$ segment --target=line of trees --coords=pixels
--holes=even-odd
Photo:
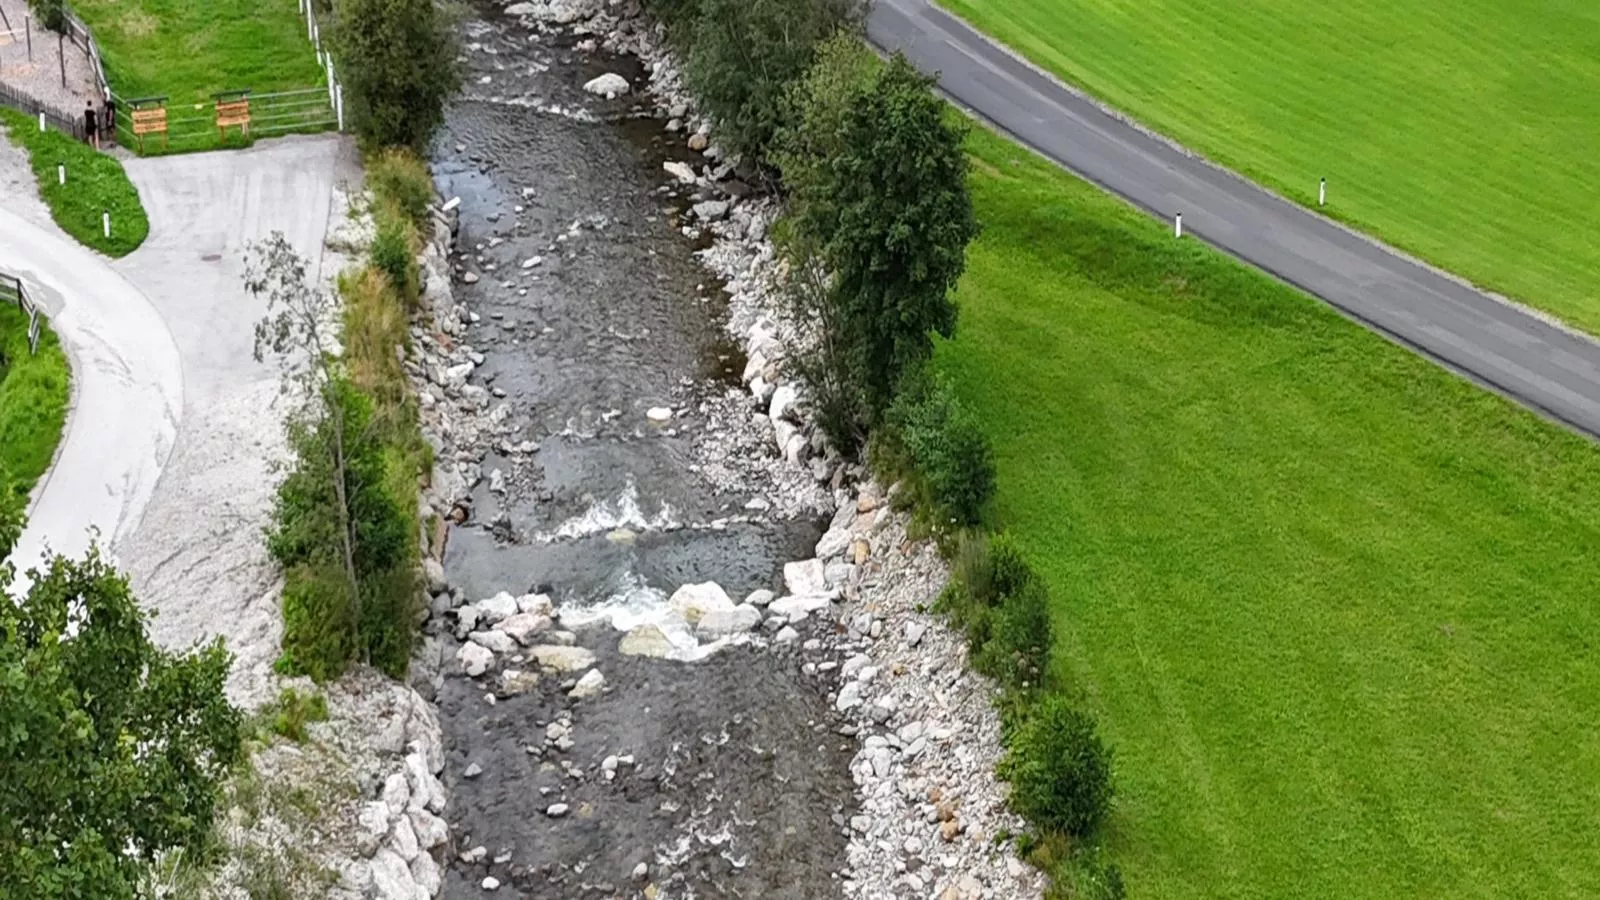
[[[786,212],[773,237],[787,265],[786,297],[807,349],[798,361],[820,424],[837,450],[866,453],[879,474],[904,486],[899,496],[952,559],[952,578],[937,605],[967,637],[973,666],[999,682],[1006,756],[998,774],[1011,782],[1011,804],[1036,830],[1022,848],[1054,875],[1057,892],[1075,898],[1119,898],[1122,879],[1097,842],[1113,796],[1111,755],[1093,719],[1052,672],[1053,629],[1048,588],[1009,536],[988,533],[995,472],[990,445],[973,417],[932,364],[938,341],[954,336],[959,311],[952,292],[963,272],[966,247],[979,231],[966,186],[965,122],[932,91],[932,83],[898,55],[882,61],[859,39],[860,9],[842,0],[647,0],[685,60],[684,74],[727,149],[740,154],[786,196]]]

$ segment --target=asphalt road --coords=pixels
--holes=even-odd
[[[868,23],[869,38],[883,51],[901,51],[922,71],[938,74],[940,88],[953,100],[1074,173],[1170,222],[1180,212],[1186,236],[1199,238],[1319,298],[1355,320],[1477,382],[1593,437],[1600,437],[1600,344],[1553,323],[1539,314],[1495,298],[1312,213],[1140,130],[995,44],[957,18],[923,0],[875,0]]]

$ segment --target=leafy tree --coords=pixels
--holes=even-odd
[[[795,110],[776,159],[794,199],[790,222],[800,259],[829,273],[821,321],[831,334],[818,351],[834,358],[829,367],[843,375],[863,408],[852,435],[832,434],[840,446],[854,447],[866,431],[880,423],[905,375],[932,355],[932,335],[953,336],[958,310],[949,294],[964,269],[965,247],[978,230],[966,186],[967,162],[962,150],[963,131],[948,118],[945,106],[931,91],[932,80],[919,74],[899,55],[881,66],[863,48],[842,42],[827,45],[788,106]]]
[[[702,0],[694,21],[685,74],[705,110],[719,126],[719,138],[730,151],[754,160],[764,160],[790,109],[785,99],[790,85],[801,78],[811,66],[818,44],[849,24],[853,6],[846,0]]]
[[[445,102],[460,86],[456,39],[450,18],[431,0],[344,0],[336,5],[333,38],[334,53],[341,64],[352,121],[365,142],[376,147],[406,146],[421,151],[442,121]]]
[[[93,547],[81,562],[53,556],[23,596],[11,596],[14,568],[0,564],[0,882],[8,899],[78,898],[100,900],[134,897],[150,862],[171,850],[200,854],[212,824],[221,780],[240,757],[242,716],[227,700],[223,690],[232,660],[220,640],[180,655],[157,648],[145,634],[144,617],[124,578]],[[0,508],[0,560],[9,555],[21,533],[22,517],[16,508]]]

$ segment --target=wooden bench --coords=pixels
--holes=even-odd
[[[130,114],[132,123],[132,130],[138,141],[140,153],[144,150],[144,136],[148,134],[160,134],[163,142],[163,150],[168,146],[168,126],[167,109],[163,106],[138,109],[133,109]]]
[[[242,97],[237,99],[224,101],[219,99],[216,104],[216,124],[219,130],[219,138],[225,140],[226,130],[229,126],[239,126],[243,135],[248,138],[250,119],[249,97]]]

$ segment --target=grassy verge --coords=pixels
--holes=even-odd
[[[1549,311],[1592,332],[1600,332],[1600,244],[1590,239],[1594,185],[1600,182],[1600,121],[1590,100],[1600,88],[1592,35],[1600,32],[1600,5],[1474,0],[1444,6],[1425,0],[1348,0],[1334,4],[1265,0],[943,0],[951,9],[1043,66],[1225,165],[1305,204],[1315,204],[1318,178],[1329,178],[1330,213],[1477,282]]]
[[[1600,577],[1600,457],[1593,446],[1345,321],[1318,303],[1192,242],[1174,242],[1164,228],[1011,144],[982,131],[972,136],[974,199],[986,230],[969,251],[959,338],[941,348],[939,362],[993,442],[998,475],[997,516],[1048,582],[1053,610],[1055,679],[1094,710],[1116,755],[1117,802],[1104,834],[1134,897],[1577,897],[1600,893],[1600,848],[1590,838],[1600,797],[1600,748],[1591,725],[1600,709],[1600,673],[1589,662],[1588,642],[1598,623],[1591,587]]]
[[[198,0],[75,0],[72,7],[92,30],[101,48],[112,89],[125,98],[168,95],[171,107],[210,102],[214,92],[249,89],[257,93],[317,86],[323,78],[295,0],[231,0],[225,4]]]
[[[0,505],[10,499],[23,501],[51,463],[63,428],[70,395],[70,375],[65,355],[54,332],[46,324],[42,326],[37,355],[29,354],[27,335],[28,318],[14,305],[0,303],[0,473],[0,488],[8,484],[18,495],[12,498],[0,497]]]
[[[12,141],[27,151],[43,197],[57,225],[81,243],[112,257],[124,256],[139,247],[148,235],[149,223],[138,194],[118,160],[64,134],[49,130],[41,132],[24,114],[8,109],[0,109],[0,124],[4,124]],[[109,211],[112,224],[111,237],[105,238],[101,212]],[[57,164],[66,164],[67,184],[59,182]]]

